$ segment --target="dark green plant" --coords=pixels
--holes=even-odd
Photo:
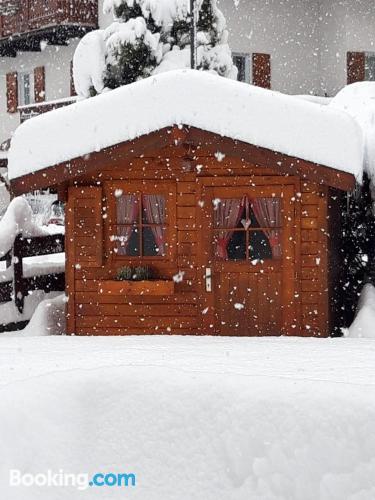
[[[342,299],[341,306],[343,326],[349,327],[354,318],[358,304],[358,300],[364,285],[369,282],[375,285],[375,219],[373,214],[370,184],[370,180],[365,176],[362,186],[359,186],[356,191],[345,200],[345,204],[342,208],[343,220],[343,228],[341,252],[344,266],[341,274],[340,285]],[[341,295],[338,288],[337,295]]]
[[[152,70],[156,65],[156,59],[152,56],[150,48],[144,43],[143,39],[140,39],[133,44],[125,43],[120,45],[114,54],[112,54],[112,59],[116,61],[115,64],[107,64],[106,72],[104,78],[104,84],[107,88],[114,89],[120,86],[129,84],[134,82],[140,78],[144,78],[150,75]]]
[[[203,0],[201,7],[199,11],[199,16],[197,24],[197,31],[207,33],[210,41],[210,45],[215,45],[219,40],[216,20],[212,4],[212,0]],[[177,19],[173,24],[171,31],[171,35],[172,45],[177,45],[181,48],[183,48],[190,43],[190,28],[191,30],[190,16],[186,19]]]
[[[117,280],[122,281],[140,281],[149,280],[153,278],[153,269],[149,266],[141,266],[133,267],[129,266],[125,266],[118,270],[117,275]]]
[[[133,276],[133,271],[131,267],[129,266],[125,266],[118,270],[117,276],[117,280],[122,281],[127,281],[132,280]]]
[[[138,266],[134,268],[133,273],[133,280],[136,281],[141,281],[148,280],[152,279],[153,275],[152,270],[149,266]]]
[[[131,19],[135,19],[138,17],[144,17],[142,10],[137,0],[135,0],[132,7],[129,7],[127,3],[125,2],[121,4],[114,8],[114,13],[117,19],[122,20],[120,21],[126,22]],[[156,25],[153,18],[150,14],[145,20],[148,29],[153,33],[160,32],[161,28]]]

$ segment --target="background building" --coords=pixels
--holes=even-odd
[[[309,94],[321,96],[333,96],[348,82],[360,80],[375,80],[375,7],[372,0],[262,0],[217,0],[226,18],[230,35],[229,41],[236,64],[239,68],[239,79],[290,94]],[[64,104],[74,96],[74,86],[72,80],[72,58],[79,39],[88,31],[97,27],[105,28],[113,19],[103,14],[102,0],[46,0],[14,0],[0,2],[0,7],[14,13],[0,18],[0,143],[8,139],[21,121],[41,112]]]

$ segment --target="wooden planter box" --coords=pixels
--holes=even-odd
[[[172,295],[174,292],[174,281],[160,280],[134,281],[127,281],[107,280],[99,283],[98,289],[100,294],[109,295],[130,295],[137,296],[141,295],[150,296],[159,296]]]

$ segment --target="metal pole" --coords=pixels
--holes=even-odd
[[[197,20],[196,9],[196,0],[190,0],[191,23],[190,35],[191,41],[191,69],[196,69],[197,67],[197,28],[196,24]]]

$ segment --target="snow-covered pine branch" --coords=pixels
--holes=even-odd
[[[76,90],[80,97],[85,98],[101,93],[105,90],[115,88],[161,72],[190,67],[190,0],[106,0],[103,6],[105,13],[112,13],[115,21],[105,30],[97,30],[86,35],[78,45],[74,58],[74,77]],[[199,16],[197,23],[197,69],[210,71],[224,77],[237,78],[237,68],[233,65],[224,16],[217,6],[217,0],[197,0]]]

